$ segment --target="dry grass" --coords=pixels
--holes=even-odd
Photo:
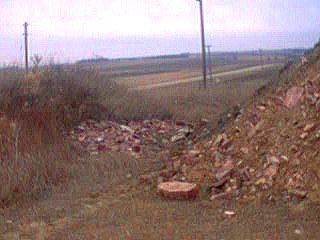
[[[217,123],[221,115],[232,111],[235,106],[244,102],[254,94],[256,90],[268,83],[268,81],[275,77],[273,74],[276,70],[268,71],[252,74],[249,76],[237,76],[232,79],[228,78],[230,80],[216,84],[209,84],[207,90],[198,89],[199,82],[176,85],[169,87],[148,90],[146,91],[142,90],[140,94],[144,94],[148,97],[151,97],[166,106],[168,112],[172,113],[174,119],[184,119],[190,121],[197,121],[203,118],[206,118],[212,122]]]
[[[0,191],[0,196],[1,204],[7,205],[23,198],[33,198],[57,185],[62,183],[73,174],[70,166],[74,164],[76,160],[76,156],[65,141],[59,129],[57,124],[53,121],[52,114],[44,109],[36,112],[30,111],[22,113],[19,117],[11,120],[4,117],[0,120],[1,150],[1,157],[0,180],[2,187]]]
[[[206,91],[199,91],[196,83],[146,91],[131,91],[109,80],[94,69],[83,69],[78,66],[51,66],[41,69],[41,73],[27,77],[27,83],[22,72],[16,71],[1,71],[0,104],[1,119],[0,124],[1,141],[0,174],[0,182],[4,187],[0,191],[0,201],[3,205],[7,205],[20,199],[36,197],[69,180],[78,176],[96,176],[114,167],[105,164],[101,161],[91,161],[90,165],[86,156],[80,155],[68,143],[63,134],[68,129],[84,119],[92,118],[98,120],[104,118],[115,121],[122,121],[139,120],[151,118],[166,119],[170,118],[194,121],[204,118],[217,122],[219,115],[227,111],[235,105],[251,96],[265,81],[260,80],[248,81],[233,81],[212,86]],[[36,85],[29,81],[38,81]],[[257,80],[257,75],[252,77]],[[32,86],[32,91],[27,87]]]
[[[98,210],[90,214],[73,219],[69,216],[73,221],[66,222],[56,232],[51,234],[48,239],[280,239],[296,239],[295,229],[302,229],[307,239],[317,239],[319,232],[317,225],[318,221],[319,206],[304,204],[304,210],[298,213],[293,212],[293,208],[284,203],[278,204],[265,203],[259,207],[253,203],[247,205],[243,205],[232,202],[184,201],[164,201],[156,195],[156,190],[152,188],[137,190],[133,187],[130,188],[126,185],[115,188],[99,200],[102,204],[100,208],[95,205],[94,201],[87,203]],[[237,215],[233,218],[226,218],[222,212],[226,210],[235,210]]]
[[[182,70],[175,72],[168,72],[162,73],[148,74],[140,76],[134,76],[126,78],[119,79],[117,82],[120,84],[130,87],[135,87],[144,86],[152,84],[178,80],[187,79],[193,77],[200,76],[201,74],[201,70],[199,69],[195,70],[193,69],[189,69],[187,70]]]
[[[161,117],[168,114],[159,107],[155,107],[156,103],[150,104],[141,96],[134,94],[129,94],[125,88],[117,86],[114,82],[109,81],[93,69],[89,70],[84,70],[76,66],[65,68],[58,66],[52,66],[42,69],[40,74],[24,77],[23,73],[16,71],[1,71],[0,76],[1,80],[0,93],[0,110],[1,114],[0,125],[0,182],[2,186],[0,193],[0,205],[7,205],[26,198],[35,198],[74,177],[88,175],[96,175],[101,171],[110,168],[101,161],[89,167],[85,160],[68,143],[63,133],[69,128],[84,119],[91,118],[95,119],[108,118],[112,120],[125,120],[140,119],[157,116]]]
[[[126,78],[121,78],[116,81],[120,84],[133,88],[166,82],[188,79],[195,77],[202,76],[202,69],[198,68],[194,69],[189,67],[188,69],[184,69],[177,71],[158,73],[148,74],[128,77]],[[213,70],[215,74],[217,73],[230,71],[257,65],[259,63],[253,62],[255,63],[244,63],[224,65],[214,66]]]

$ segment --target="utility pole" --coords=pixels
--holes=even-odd
[[[263,50],[261,49],[259,49],[260,61],[261,69],[263,69]]]
[[[26,21],[24,24],[24,32],[25,48],[25,63],[26,73],[27,75],[29,70],[28,65],[28,31],[27,26],[28,28],[28,24]]]
[[[207,63],[208,67],[209,75],[209,80],[212,81],[213,81],[213,76],[212,65],[211,50],[210,52],[211,45],[207,45],[206,48],[207,46],[208,58],[208,65]]]
[[[208,87],[207,86],[207,79],[206,62],[206,57],[205,42],[204,25],[203,8],[202,0],[195,0],[199,2],[200,8],[200,13],[201,27],[201,31],[202,49],[202,60],[203,74],[203,78],[204,88]]]

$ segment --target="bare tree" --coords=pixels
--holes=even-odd
[[[33,68],[32,70],[34,73],[38,71],[39,70],[39,66],[42,60],[42,57],[40,55],[36,54],[35,54],[31,57],[32,65],[33,63]]]

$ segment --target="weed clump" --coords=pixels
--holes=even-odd
[[[77,66],[65,66],[53,65],[39,68],[26,76],[23,72],[17,69],[0,70],[0,182],[3,187],[0,190],[0,205],[6,205],[24,198],[34,198],[71,178],[83,173],[85,163],[80,159],[78,150],[70,145],[65,136],[67,130],[84,119],[132,120],[156,116],[152,111],[157,108],[157,114],[162,111],[166,115],[170,115],[154,105],[148,105],[141,96],[132,94],[92,68],[85,68]]]

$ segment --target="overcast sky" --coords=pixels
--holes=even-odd
[[[86,55],[96,52],[102,55],[107,54],[113,56],[144,55],[143,49],[131,52],[120,50],[121,46],[127,42],[140,41],[144,39],[166,41],[168,46],[171,38],[174,44],[178,44],[181,39],[180,47],[175,50],[195,51],[198,42],[191,46],[184,39],[188,38],[196,41],[199,33],[199,13],[198,2],[194,0],[0,0],[0,34],[2,41],[0,39],[0,61],[7,60],[9,52],[14,57],[19,53],[13,48],[21,44],[22,23],[26,21],[30,24],[30,39],[35,49],[43,51],[46,40],[52,49],[52,52],[57,52],[62,40],[69,41],[68,46],[72,48],[71,39],[78,39],[77,46]],[[297,34],[303,37],[303,33],[311,35],[304,40],[298,39],[296,43],[297,47],[303,45],[310,45],[320,31],[320,0],[203,0],[205,12],[205,26],[207,38],[213,41],[214,37],[232,36],[239,33],[245,36],[268,36],[268,33],[281,34]],[[102,40],[112,40],[113,45],[118,38],[120,43],[113,49],[117,54],[102,51],[95,45],[100,45]],[[100,43],[91,42],[94,46],[86,46],[91,49],[82,49],[88,44],[81,44],[89,39],[98,39]],[[221,50],[237,50],[237,44],[231,46],[221,46]],[[65,57],[72,59],[75,49],[70,49],[70,53],[64,50]],[[50,44],[50,39],[56,39],[55,46]],[[147,50],[158,47],[149,44]],[[271,40],[266,38],[265,41],[266,45]],[[261,37],[256,41],[264,41]],[[250,50],[250,45],[245,47]],[[253,39],[249,40],[252,45]]]

